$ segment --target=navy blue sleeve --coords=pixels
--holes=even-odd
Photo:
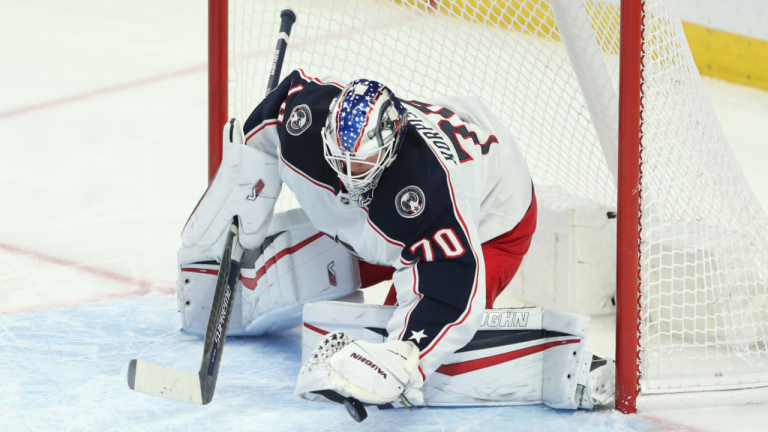
[[[303,89],[308,83],[301,75],[300,70],[294,70],[286,77],[281,81],[279,85],[266,96],[252,112],[244,124],[243,129],[246,139],[246,143],[273,156],[276,156],[276,147],[278,143],[273,140],[260,139],[258,135],[265,131],[271,126],[276,126],[282,122],[288,97]]]
[[[413,287],[397,287],[407,289],[420,297],[409,314],[399,339],[413,341],[424,352],[429,350],[453,324],[462,322],[468,314],[474,298],[478,293],[479,273],[482,257],[479,244],[473,244],[470,238],[468,223],[460,213],[448,171],[436,154],[413,128],[418,125],[410,124],[400,153],[395,163],[385,170],[370,206],[369,218],[387,236],[403,244],[400,262],[414,266],[409,271],[413,273]]]
[[[321,133],[332,101],[341,91],[341,84],[323,80],[308,75],[300,68],[289,74],[253,111],[244,125],[244,130],[247,144],[283,161],[313,182],[338,192],[339,182],[334,172],[324,160]]]

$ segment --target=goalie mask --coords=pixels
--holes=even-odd
[[[389,167],[395,159],[402,143],[406,128],[405,108],[389,89],[379,82],[360,79],[350,83],[332,103],[329,114],[322,132],[325,159],[335,171],[349,193],[351,201],[362,207],[370,203],[375,188],[385,168]]]

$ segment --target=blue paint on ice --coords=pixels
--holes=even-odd
[[[139,358],[187,372],[198,371],[202,353],[202,342],[200,338],[180,332],[175,295],[152,295],[0,317],[0,430],[15,431],[27,430],[86,431],[124,430],[141,431],[328,431],[344,429],[375,431],[407,430],[430,431],[519,430],[532,431],[641,431],[659,428],[646,420],[613,412],[559,411],[540,406],[479,408],[428,408],[410,412],[401,409],[385,411],[369,409],[369,418],[362,424],[356,424],[339,404],[305,402],[292,394],[300,365],[301,339],[298,329],[258,338],[229,338],[225,347],[215,397],[210,405],[199,406],[150,396],[129,390],[126,380],[127,366],[131,358]]]

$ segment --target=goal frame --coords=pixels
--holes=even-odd
[[[639,268],[641,220],[642,177],[641,172],[642,85],[644,0],[621,0],[620,27],[619,124],[617,220],[616,359],[616,409],[624,413],[634,413],[639,392],[639,350],[641,277]]]
[[[208,181],[212,180],[220,164],[222,157],[223,143],[222,126],[228,122],[228,15],[228,0],[208,0]]]
[[[641,285],[640,264],[642,176],[642,114],[643,98],[642,94],[643,72],[643,25],[645,0],[621,0],[620,31],[619,112],[619,151],[617,223],[616,364],[616,408],[623,413],[636,413],[640,386],[640,305]],[[222,138],[221,129],[228,119],[228,0],[208,0],[209,19],[208,24],[208,90],[209,102],[208,125],[208,180],[212,180],[219,166],[222,155]]]

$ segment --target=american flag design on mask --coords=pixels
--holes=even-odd
[[[383,86],[378,82],[362,79],[354,82],[350,89],[343,95],[337,121],[338,127],[338,142],[339,148],[345,151],[356,152],[359,148],[365,128],[368,123],[370,115],[373,110],[377,97]]]

